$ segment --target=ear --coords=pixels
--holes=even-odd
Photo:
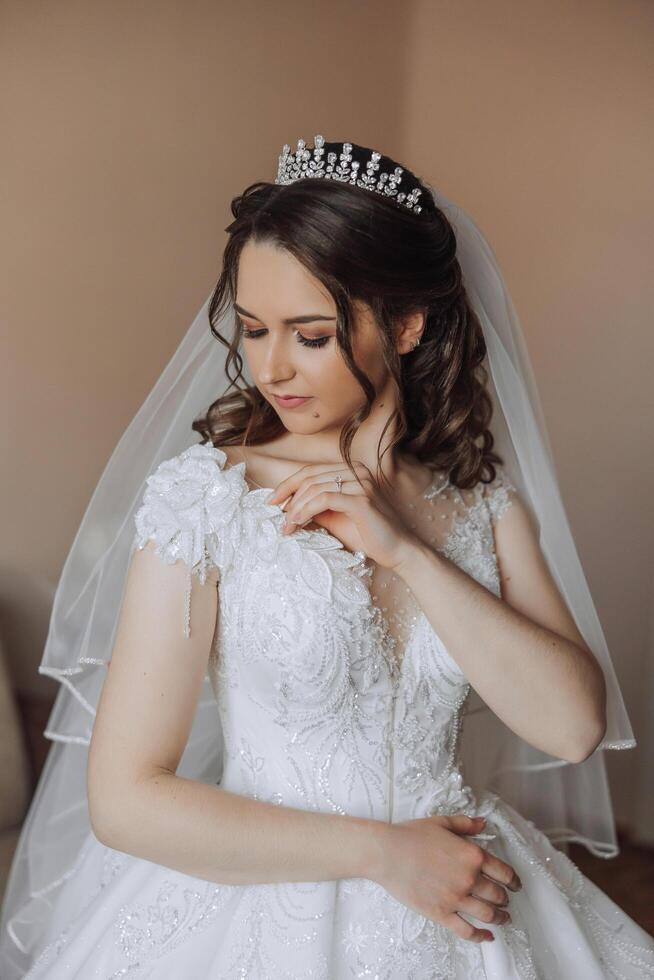
[[[395,335],[396,349],[400,355],[410,352],[416,346],[416,342],[422,338],[426,319],[426,311],[422,310],[414,313],[408,314],[398,319],[396,323],[396,331]]]

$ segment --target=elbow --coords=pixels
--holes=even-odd
[[[96,799],[89,794],[88,805],[90,826],[94,835],[99,842],[114,849],[120,849],[116,839],[116,829],[115,820],[112,814],[112,807],[108,804],[106,800]]]
[[[143,828],[147,825],[142,818],[143,814],[148,815],[149,803],[143,799],[141,786],[148,781],[148,775],[124,777],[118,784],[115,778],[108,778],[109,773],[93,770],[90,766],[87,778],[87,790],[89,821],[92,832],[99,842],[113,849],[138,855],[143,839]]]
[[[123,786],[118,791],[115,785],[108,791],[111,782],[106,779],[87,773],[87,794],[89,821],[92,832],[98,841],[108,847],[118,850],[123,850],[120,843],[121,833],[121,826],[125,818],[125,813],[128,808],[129,794]]]
[[[103,844],[110,846],[107,837],[108,818],[102,797],[98,795],[89,776],[89,772],[87,769],[87,800],[89,821],[91,830],[98,841]]]
[[[568,752],[560,758],[572,763],[585,762],[601,744],[606,734],[606,711],[591,718],[582,732],[578,732],[570,740]]]
[[[113,836],[110,831],[108,821],[101,816],[99,817],[97,813],[89,810],[90,822],[90,826],[93,834],[97,840],[102,844],[113,849],[119,849],[116,844]]]
[[[593,754],[602,742],[606,734],[607,722],[605,713],[601,718],[594,721],[583,734],[577,737],[571,745],[572,750],[563,757],[566,761],[574,764],[583,762]]]
[[[603,741],[607,730],[607,699],[606,684],[603,672],[597,663],[593,661],[593,675],[592,694],[589,698],[587,719],[582,731],[578,731],[574,738],[570,740],[571,751],[564,757],[568,762],[575,763],[583,762],[591,756]]]

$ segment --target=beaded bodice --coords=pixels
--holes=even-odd
[[[218,568],[218,618],[208,670],[219,710],[224,742],[223,787],[277,804],[391,820],[466,809],[475,802],[457,767],[461,718],[470,687],[402,579],[358,552],[352,553],[325,529],[299,529],[289,536],[280,533],[285,515],[280,506],[267,504],[272,488],[250,488],[245,475],[245,462],[226,466],[227,456],[213,446],[195,445],[160,466],[150,478],[136,521],[138,547],[153,536],[159,556],[170,563],[184,558],[190,573],[204,578],[211,563]],[[408,523],[417,535],[496,594],[500,591],[492,528],[511,501],[514,490],[500,467],[494,483],[461,492],[437,472],[426,491],[408,505]]]

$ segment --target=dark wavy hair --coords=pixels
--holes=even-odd
[[[264,444],[286,431],[280,417],[255,386],[248,385],[242,375],[243,360],[238,350],[241,327],[236,315],[231,342],[215,329],[227,306],[235,300],[239,257],[246,242],[268,243],[286,250],[326,287],[334,300],[337,312],[336,341],[350,370],[363,389],[368,403],[350,416],[343,426],[338,444],[343,458],[352,470],[350,446],[358,427],[369,416],[375,395],[372,381],[354,364],[351,343],[355,325],[353,300],[362,301],[371,308],[379,333],[384,360],[395,384],[398,408],[389,419],[378,445],[391,422],[397,418],[396,436],[387,449],[396,449],[446,473],[452,484],[462,489],[493,481],[502,458],[492,451],[494,440],[489,428],[493,404],[486,387],[488,373],[482,362],[487,351],[482,328],[468,301],[457,256],[455,230],[435,203],[428,186],[404,167],[400,190],[422,189],[419,214],[391,198],[338,180],[304,178],[287,185],[256,181],[230,202],[234,220],[225,228],[230,237],[224,252],[222,272],[209,303],[209,317],[213,335],[228,348],[225,367],[230,386],[191,427],[215,446]],[[396,320],[418,311],[427,313],[420,345],[400,357],[393,341]],[[352,143],[352,159],[359,160],[362,173],[372,150]],[[379,161],[381,171],[391,172],[399,164],[383,154]],[[341,152],[342,144],[325,142],[325,152]]]

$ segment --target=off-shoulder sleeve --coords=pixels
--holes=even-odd
[[[243,476],[244,463],[225,469],[226,454],[212,445],[195,444],[176,456],[162,461],[147,479],[143,496],[134,518],[136,530],[135,545],[140,550],[152,539],[155,543],[154,553],[168,565],[183,560],[188,570],[184,636],[190,636],[190,599],[193,574],[204,584],[209,569],[215,566],[221,573],[231,560],[237,548],[241,499],[248,489]]]
[[[494,526],[514,502],[517,496],[517,489],[508,476],[504,466],[495,463],[496,475],[493,481],[484,487],[484,496],[490,515],[492,523]]]

